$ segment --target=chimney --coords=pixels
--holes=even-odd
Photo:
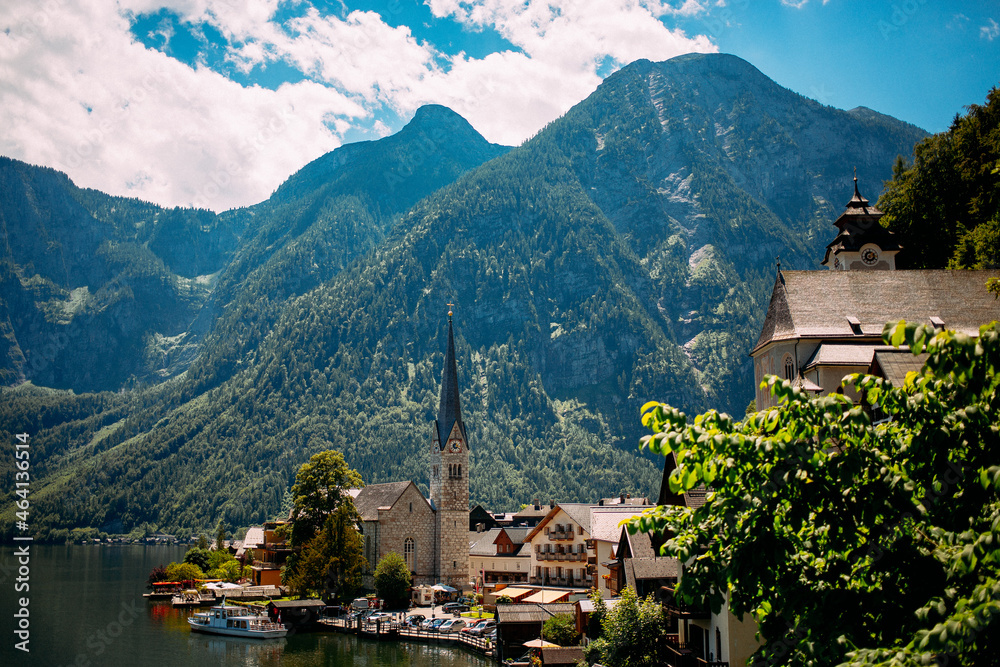
[[[539,510],[540,508],[540,503],[538,498],[534,499],[534,508],[535,510]]]
[[[620,504],[624,504],[625,502],[626,495],[623,493],[621,495],[620,493],[619,500]]]
[[[550,500],[549,506],[552,510],[555,506],[554,500]]]

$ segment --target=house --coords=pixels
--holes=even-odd
[[[512,518],[512,525],[534,527],[544,518],[555,505],[551,500],[548,505],[540,504],[538,499],[535,499],[532,504],[525,507],[515,513]]]
[[[287,540],[286,531],[282,529],[289,524],[285,521],[270,521],[264,523],[262,530],[262,539],[253,550],[254,558],[252,564],[252,579],[255,586],[270,586],[279,587],[281,583],[281,569],[292,550]],[[251,528],[246,535],[251,536]],[[248,541],[245,537],[244,544],[246,545]],[[253,540],[259,539],[254,535]]]
[[[351,493],[362,520],[364,551],[370,569],[365,585],[373,584],[372,574],[380,558],[393,551],[401,555],[410,568],[415,586],[443,583],[461,590],[469,587],[469,439],[465,423],[462,419],[452,316],[449,310],[447,341],[440,393],[438,416],[434,423],[429,441],[430,498],[424,497],[412,481],[373,484]]]
[[[543,585],[556,585],[580,588],[590,588],[592,579],[588,573],[588,544],[591,538],[590,530],[591,508],[589,504],[555,504],[525,538],[525,542],[530,543],[531,565],[529,583]]]
[[[599,590],[606,599],[616,594],[609,585],[612,565],[617,559],[615,555],[623,529],[620,523],[625,520],[641,514],[653,505],[623,504],[607,504],[591,507],[590,538],[588,553],[588,573],[590,577],[590,585]]]
[[[531,559],[529,550],[524,548],[524,540],[531,529],[526,527],[504,527],[481,532],[473,532],[469,534],[469,563],[470,567],[469,581],[475,581],[478,587],[491,589],[498,584],[514,584],[527,583]]]
[[[659,555],[649,534],[640,532],[631,535],[623,525],[620,530],[615,556],[608,579],[609,596],[617,596],[626,585],[632,587],[640,598],[644,598],[651,594],[659,596],[664,587],[672,588],[676,585],[680,572],[680,562],[676,559]]]
[[[485,530],[489,530],[498,527],[499,523],[493,515],[480,505],[477,505],[469,511],[469,531],[476,531],[480,529]]]

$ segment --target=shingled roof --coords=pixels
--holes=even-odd
[[[361,489],[354,499],[355,506],[363,521],[378,521],[378,508],[383,507],[391,507],[413,482],[409,481],[367,485]]]
[[[752,354],[773,341],[813,338],[832,339],[879,340],[885,323],[904,319],[910,322],[930,324],[932,316],[942,321],[945,328],[977,335],[979,326],[1000,318],[1000,303],[986,288],[987,279],[1000,276],[1000,271],[933,270],[897,271],[779,271],[774,284],[770,304],[760,336]]]

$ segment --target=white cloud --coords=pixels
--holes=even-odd
[[[980,27],[980,37],[991,42],[1000,35],[1000,24],[998,24],[996,20],[989,18],[986,25]]]
[[[0,104],[6,121],[0,129],[0,154],[64,170],[80,185],[169,205],[200,204],[217,210],[261,201],[291,173],[320,154],[336,147],[353,125],[363,125],[379,136],[389,130],[374,112],[385,107],[405,117],[422,104],[433,102],[451,106],[491,140],[516,145],[590,93],[599,83],[597,68],[608,56],[618,65],[641,57],[660,60],[691,51],[715,51],[707,37],[692,37],[666,27],[660,19],[673,15],[693,16],[705,11],[705,2],[637,0],[585,0],[574,2],[429,0],[434,15],[452,17],[472,30],[490,26],[519,48],[478,58],[440,53],[433,45],[417,40],[408,28],[388,26],[376,13],[355,11],[342,16],[324,15],[312,8],[283,26],[272,19],[280,0],[245,3],[234,0],[123,0],[115,5],[104,0],[53,0],[48,11],[28,8],[28,3],[4,3],[0,10]],[[307,80],[270,90],[240,85],[203,65],[189,66],[132,40],[130,18],[167,8],[195,26],[207,21],[235,45],[227,57],[243,73],[281,59],[306,74]]]

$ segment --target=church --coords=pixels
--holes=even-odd
[[[854,195],[836,222],[837,235],[827,247],[822,263],[829,271],[782,271],[779,266],[761,333],[751,355],[754,364],[757,410],[774,407],[775,399],[766,388],[759,387],[765,375],[775,374],[816,395],[838,391],[842,378],[849,373],[875,373],[895,383],[902,381],[909,370],[919,370],[924,360],[908,352],[882,344],[883,325],[903,319],[978,336],[979,326],[1000,318],[1000,303],[986,287],[988,279],[1000,276],[999,270],[896,270],[896,253],[905,252],[893,233],[880,225],[881,212],[860,194],[855,177]],[[845,388],[844,393],[855,399],[851,389]]]
[[[449,309],[447,344],[441,384],[438,415],[429,438],[429,464],[430,498],[425,498],[413,481],[373,484],[352,492],[355,505],[361,517],[365,556],[372,572],[383,557],[393,550],[402,556],[411,572],[413,586],[442,583],[460,590],[468,587],[469,459],[469,441],[466,426],[462,420],[452,318],[453,314]]]

